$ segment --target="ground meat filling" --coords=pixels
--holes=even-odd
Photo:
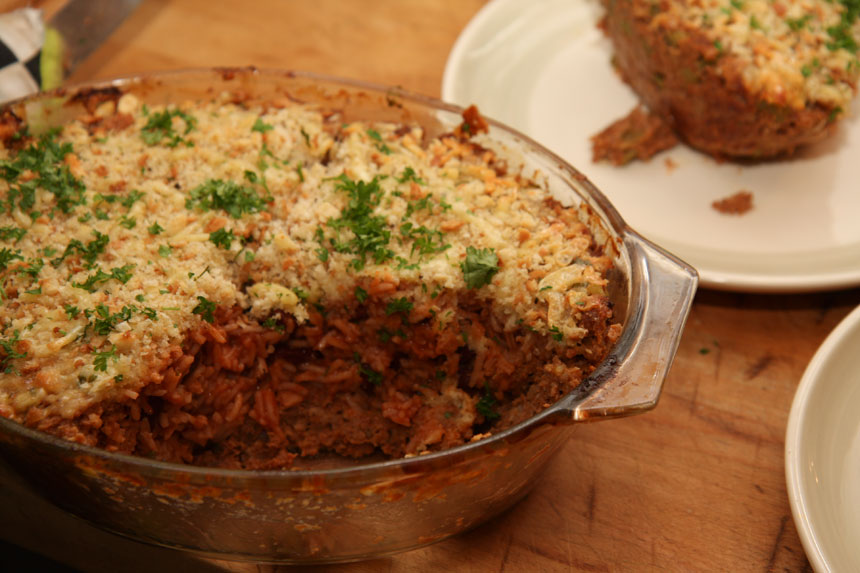
[[[114,451],[175,462],[232,468],[273,469],[290,466],[296,457],[332,453],[358,459],[378,452],[394,457],[449,448],[471,440],[477,429],[498,431],[529,418],[576,387],[593,367],[593,360],[572,348],[558,354],[554,341],[525,329],[505,333],[495,328],[483,304],[466,295],[462,301],[445,292],[449,300],[436,302],[447,311],[433,315],[420,308],[390,313],[390,298],[368,301],[336,313],[312,313],[307,324],[298,326],[290,318],[268,328],[248,321],[239,308],[219,313],[216,324],[206,324],[188,335],[185,346],[166,369],[134,400],[93,407],[75,423],[47,417],[38,424],[39,429],[52,430],[65,438]],[[595,334],[582,345],[592,354],[602,355],[615,340],[606,311],[596,311],[586,316]]]

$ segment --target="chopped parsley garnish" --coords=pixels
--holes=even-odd
[[[400,312],[409,312],[413,307],[413,303],[406,298],[402,297],[391,301],[386,305],[385,311],[387,315],[391,315]]]
[[[393,337],[398,337],[402,339],[406,339],[407,337],[404,331],[400,329],[395,330],[397,331],[392,331],[386,328],[382,328],[377,331],[377,335],[380,341],[385,343],[390,341]]]
[[[35,189],[41,187],[53,194],[56,198],[57,208],[68,215],[75,206],[86,203],[84,184],[73,176],[68,165],[63,162],[65,156],[73,152],[72,145],[68,142],[60,144],[56,141],[57,130],[42,135],[37,141],[21,151],[12,159],[0,160],[0,176],[10,184],[6,201],[7,209],[11,213],[17,200],[19,209],[28,213],[35,204]],[[25,172],[32,172],[36,177],[14,186],[20,175]]]
[[[393,258],[394,254],[387,246],[390,239],[390,232],[385,217],[374,214],[373,210],[380,203],[383,193],[379,185],[379,178],[375,177],[369,182],[351,180],[344,173],[334,179],[339,182],[336,189],[347,193],[350,199],[338,219],[330,218],[326,224],[338,233],[338,237],[330,240],[333,249],[338,252],[353,254],[357,257],[349,265],[356,270],[363,269],[369,255],[378,265]],[[343,242],[339,240],[340,232],[345,229],[351,231],[353,237]]]
[[[115,195],[108,195],[96,194],[94,197],[94,203],[105,202],[109,204],[119,203],[121,205],[130,210],[133,205],[145,195],[144,193],[137,190],[132,190],[127,196]]]
[[[136,190],[132,190],[119,203],[127,209],[131,209],[132,206],[145,195],[143,192]]]
[[[255,132],[264,133],[273,129],[275,129],[273,125],[265,123],[259,116],[255,121],[254,125],[252,126],[251,130]]]
[[[163,244],[165,245],[160,245],[158,249],[158,253],[161,257],[166,258],[170,257],[173,249],[171,245],[167,244]]]
[[[292,290],[299,300],[304,301],[308,300],[308,293],[303,289],[299,287],[293,287]]]
[[[420,266],[416,263],[411,263],[406,259],[400,256],[396,256],[395,260],[397,261],[396,270],[417,270]]]
[[[806,14],[801,17],[797,18],[786,18],[785,21],[788,26],[791,30],[796,32],[802,30],[807,24],[812,17],[812,14]]]
[[[554,326],[549,329],[549,331],[553,339],[559,342],[563,340],[563,334],[560,330],[558,326]]]
[[[262,322],[262,326],[266,327],[281,333],[285,332],[285,326],[279,320],[274,317],[270,317]]]
[[[9,264],[16,260],[24,260],[20,250],[13,250],[6,247],[0,249],[0,271],[6,270]]]
[[[366,363],[362,362],[360,354],[357,352],[353,352],[353,360],[359,364],[359,372],[370,382],[375,385],[380,385],[383,380],[382,374],[374,370]]]
[[[839,24],[827,28],[827,32],[831,39],[826,45],[829,50],[834,51],[840,49],[844,49],[856,55],[858,49],[858,44],[852,33],[852,29],[858,17],[860,17],[860,0],[838,0],[844,9]]]
[[[228,213],[231,217],[238,219],[247,213],[257,213],[265,210],[267,203],[272,200],[271,196],[261,197],[253,188],[244,186],[232,181],[227,181],[216,179],[211,179],[190,191],[190,196],[186,201],[186,208],[190,209],[197,208],[204,210],[212,210],[219,209]]]
[[[214,322],[214,312],[217,306],[214,302],[210,301],[202,296],[197,296],[198,303],[192,310],[193,314],[201,315],[202,319],[207,322],[212,323]]]
[[[95,357],[94,359],[93,366],[94,370],[103,372],[107,371],[108,359],[112,359],[114,362],[118,361],[117,350],[117,346],[113,345],[109,350],[100,352],[93,352]]]
[[[149,234],[153,235],[157,235],[161,234],[164,230],[163,227],[160,226],[158,222],[156,222],[149,226],[147,230],[148,230]]]
[[[132,276],[131,270],[136,265],[128,264],[121,267],[112,268],[110,273],[106,273],[100,268],[96,266],[96,272],[88,277],[83,283],[72,282],[72,286],[86,290],[93,293],[98,286],[112,279],[114,279],[124,284],[128,282]]]
[[[501,416],[496,412],[495,408],[497,401],[491,391],[487,382],[484,383],[484,392],[482,396],[476,404],[476,411],[480,414],[487,420],[493,420],[498,418]]]
[[[406,219],[418,211],[425,210],[432,212],[434,205],[432,201],[432,194],[427,194],[427,195],[417,200],[409,202],[403,219]]]
[[[34,258],[28,259],[28,260],[26,265],[18,267],[15,272],[19,274],[26,274],[35,279],[38,275],[44,265],[44,261],[42,259]]]
[[[167,140],[165,144],[169,147],[176,147],[181,143],[189,147],[193,147],[193,142],[184,139],[184,136],[189,134],[196,126],[196,119],[192,116],[180,110],[175,109],[171,109],[151,115],[147,123],[141,130],[141,136],[144,142],[150,145],[155,145],[161,143],[165,139]],[[173,118],[179,118],[184,124],[184,128],[181,134],[176,132],[173,127],[174,123]]]
[[[75,306],[68,304],[64,304],[64,310],[67,316],[70,320],[75,319],[79,315],[81,311]]]
[[[27,233],[26,229],[9,226],[4,227],[0,227],[0,240],[5,241],[13,240],[15,242],[19,241]]]
[[[479,250],[469,245],[466,250],[466,259],[461,265],[467,287],[471,289],[476,289],[491,283],[492,278],[499,270],[498,265],[499,261],[497,256],[492,248],[487,248]]]
[[[229,250],[231,248],[232,242],[236,237],[232,230],[222,228],[209,234],[209,241],[221,248]]]
[[[400,177],[397,178],[397,182],[404,183],[412,181],[422,186],[426,182],[419,177],[412,167],[407,166],[404,170]]]
[[[412,249],[410,254],[413,255],[417,251],[420,256],[443,252],[452,246],[443,242],[443,233],[438,230],[431,230],[422,225],[416,228],[411,222],[406,222],[400,225],[401,235],[405,238],[413,241]]]
[[[17,347],[20,340],[19,336],[19,332],[16,328],[10,338],[0,339],[0,348],[3,352],[3,356],[0,359],[0,368],[5,373],[17,373],[17,370],[11,365],[11,361],[16,359],[23,358],[27,356],[26,352],[21,353],[17,351]]]
[[[115,329],[116,325],[122,322],[128,321],[132,316],[134,307],[124,306],[118,313],[111,313],[108,307],[104,304],[99,304],[92,313],[87,314],[94,314],[98,317],[93,321],[93,331],[98,335],[106,336]]]
[[[368,298],[368,292],[360,286],[356,286],[354,290],[354,295],[356,299],[359,303],[364,303]]]
[[[376,148],[381,152],[386,155],[391,155],[391,150],[384,142],[380,134],[376,130],[372,129],[367,129],[366,132],[369,137],[376,142]]]
[[[365,363],[360,363],[359,368],[360,373],[365,376],[368,381],[375,385],[381,385],[383,378],[382,374],[372,369]]]
[[[195,275],[194,271],[188,273],[188,277],[196,281],[197,280],[204,275],[210,273],[210,267],[206,265],[205,269],[198,274]]]
[[[52,260],[51,263],[54,267],[58,267],[63,261],[67,257],[74,253],[80,254],[82,260],[87,263],[87,268],[91,268],[100,254],[103,253],[106,246],[109,242],[109,236],[94,229],[93,233],[96,238],[89,242],[85,245],[80,241],[76,239],[71,240],[62,254],[58,257]]]
[[[127,215],[123,215],[120,219],[119,224],[123,227],[130,230],[136,226],[136,219],[133,217],[128,217]]]

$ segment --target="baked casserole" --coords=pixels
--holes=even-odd
[[[518,170],[516,164],[482,139],[483,119],[472,109],[457,130],[434,137],[415,124],[345,120],[337,108],[282,97],[258,106],[233,93],[171,106],[146,106],[134,95],[108,88],[78,94],[88,113],[56,130],[39,133],[8,109],[2,115],[0,162],[0,276],[3,282],[0,312],[0,415],[75,442],[171,462],[249,469],[290,468],[297,457],[331,453],[355,458],[379,453],[396,458],[449,448],[524,421],[571,391],[600,363],[621,332],[607,293],[612,260],[574,207],[565,207]]]

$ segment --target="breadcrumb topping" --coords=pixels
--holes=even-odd
[[[575,210],[564,208],[493,153],[487,141],[454,133],[426,142],[420,127],[383,123],[343,122],[336,112],[299,104],[254,108],[230,102],[229,97],[165,108],[146,107],[130,94],[104,102],[89,116],[37,137],[21,129],[0,150],[0,296],[0,415],[22,420],[35,405],[70,419],[96,401],[135,396],[141,387],[163,375],[173,349],[186,343],[186,334],[212,321],[219,311],[239,307],[258,323],[277,325],[279,317],[290,315],[299,323],[343,300],[361,300],[374,285],[396,283],[398,298],[390,303],[433,314],[435,297],[447,289],[470,291],[490,305],[494,319],[505,331],[525,327],[547,334],[554,344],[574,345],[587,335],[581,316],[605,298],[605,272],[612,263],[593,249],[593,238]]]
[[[846,111],[855,93],[860,69],[858,62],[858,44],[860,40],[860,5],[854,0],[672,0],[650,3],[654,10],[653,26],[669,29],[693,29],[702,31],[711,41],[711,57],[723,69],[725,77],[733,77],[736,72],[749,93],[773,104],[798,109],[814,104],[822,105],[840,113]]]

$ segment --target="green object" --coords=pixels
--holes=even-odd
[[[41,89],[45,91],[54,89],[60,86],[63,80],[63,62],[64,44],[63,39],[59,32],[52,28],[46,27],[45,34],[40,61]]]

